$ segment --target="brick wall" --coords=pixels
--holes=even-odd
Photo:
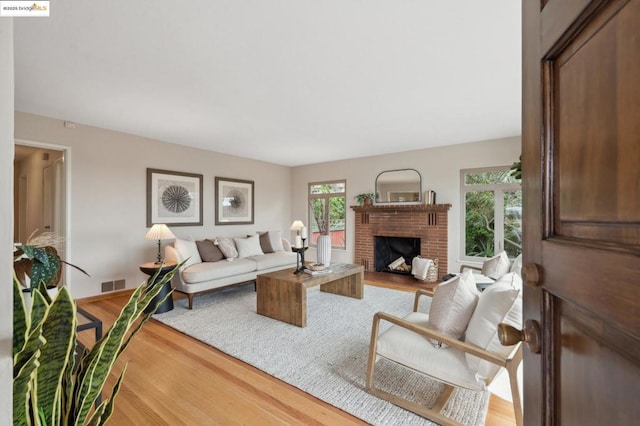
[[[355,212],[355,242],[354,263],[365,266],[365,270],[375,271],[374,246],[374,236],[421,238],[420,255],[424,258],[439,259],[439,277],[448,272],[448,212],[451,207],[451,204],[436,204],[434,205],[391,205],[387,206],[377,205],[364,207],[358,206],[351,207]]]

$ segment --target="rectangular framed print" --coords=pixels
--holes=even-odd
[[[203,175],[147,168],[147,227],[151,227],[155,223],[162,223],[172,226],[197,226],[203,224]]]
[[[219,177],[215,177],[215,198],[216,202],[215,225],[254,224],[254,181],[243,180]]]

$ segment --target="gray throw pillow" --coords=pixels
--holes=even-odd
[[[196,241],[197,248],[203,262],[216,262],[224,259],[225,258],[223,254],[219,248],[214,244],[212,240],[205,239],[207,240]]]

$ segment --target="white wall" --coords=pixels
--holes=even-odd
[[[144,239],[146,231],[146,168],[152,168],[203,174],[203,226],[171,227],[174,234],[181,238],[210,238],[220,235],[238,236],[261,230],[280,229],[288,237],[290,222],[291,169],[287,167],[183,146],[78,124],[75,129],[65,128],[63,121],[16,111],[15,116],[15,139],[48,143],[69,147],[71,155],[65,157],[70,165],[70,204],[69,239],[67,243],[67,260],[81,267],[91,274],[90,278],[68,268],[67,279],[74,297],[79,298],[99,294],[102,282],[125,278],[127,287],[135,287],[147,278],[138,269],[139,264],[155,260],[158,244]],[[214,176],[251,180],[255,181],[255,225],[214,226]]]
[[[13,189],[13,165],[14,149],[13,144],[14,118],[13,25],[12,18],[0,18],[0,173],[0,194],[5,194],[0,199],[0,424],[8,425],[12,423],[12,334],[13,328],[12,285],[8,285],[12,282],[13,202],[13,197],[8,196]]]
[[[381,172],[387,170],[411,168],[415,169],[422,175],[422,190],[434,190],[437,194],[437,204],[452,204],[449,214],[449,229],[448,236],[449,246],[448,259],[450,271],[439,271],[443,273],[459,270],[460,222],[460,169],[496,166],[509,166],[519,158],[521,150],[520,136],[502,139],[477,142],[384,155],[297,167],[292,170],[292,218],[306,218],[307,190],[309,182],[347,179],[347,206],[357,205],[354,198],[359,193],[375,192],[375,178]],[[353,262],[354,248],[354,211],[348,207],[347,214],[347,250],[333,250],[332,261]],[[309,249],[309,259],[315,259],[315,249]]]

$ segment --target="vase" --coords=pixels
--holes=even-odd
[[[330,265],[332,244],[331,235],[327,234],[328,235],[322,235],[318,236],[317,243],[317,263],[325,265]]]

